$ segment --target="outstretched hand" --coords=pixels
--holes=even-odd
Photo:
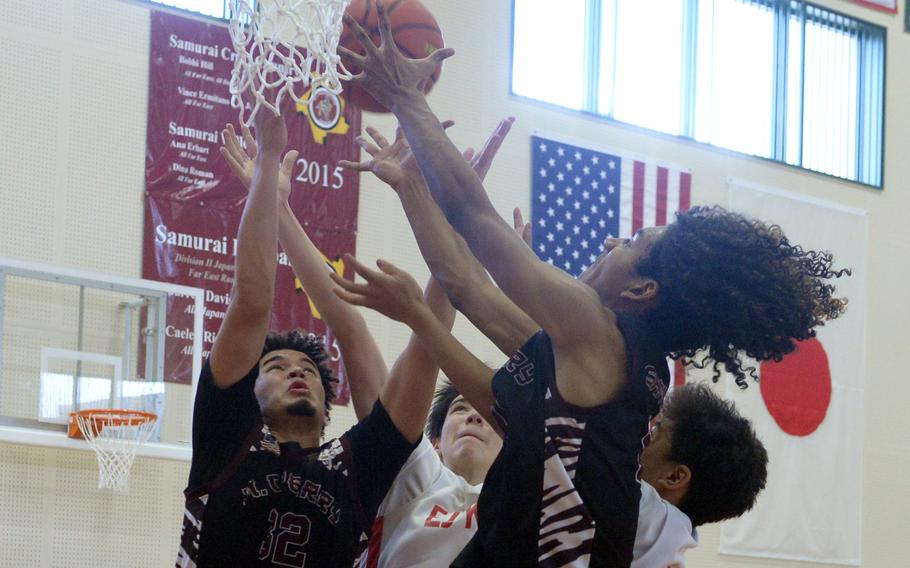
[[[359,172],[370,171],[396,190],[409,180],[422,179],[422,175],[408,143],[401,130],[397,128],[395,142],[390,144],[386,138],[373,127],[367,127],[366,130],[372,141],[362,136],[357,138],[357,143],[371,156],[370,160],[355,162],[344,160],[339,161],[339,165]],[[508,134],[514,121],[513,116],[502,120],[487,140],[479,154],[469,147],[463,154],[481,180],[485,178],[505,138]],[[444,130],[454,125],[454,121],[446,120],[441,125]]]
[[[252,179],[258,152],[258,145],[249,128],[245,125],[241,125],[243,145],[240,141],[232,124],[227,124],[225,129],[221,132],[224,145],[219,148],[220,152],[227,162],[232,172],[245,188],[249,189]],[[291,189],[291,179],[298,155],[297,150],[291,150],[286,154],[281,162],[278,181],[278,193],[279,203],[287,202]],[[259,114],[271,114],[266,110],[261,110]]]
[[[365,49],[365,54],[361,55],[343,47],[338,48],[339,53],[351,59],[363,71],[351,78],[350,83],[361,85],[378,102],[394,112],[397,104],[414,96],[423,96],[425,85],[441,62],[454,54],[454,50],[450,48],[439,49],[424,59],[410,59],[400,51],[394,42],[389,19],[383,0],[376,0],[381,44],[377,47],[369,35],[357,21],[349,15],[344,15],[344,22]]]
[[[411,275],[386,261],[377,260],[378,271],[369,269],[349,254],[345,254],[345,261],[364,279],[366,283],[356,283],[346,280],[334,272],[329,274],[338,287],[333,290],[339,298],[353,305],[368,307],[392,319],[408,324],[413,323],[423,310],[429,310],[420,287]]]
[[[372,141],[362,136],[357,138],[357,142],[372,158],[364,162],[339,161],[339,165],[357,171],[370,171],[394,189],[401,188],[405,183],[422,179],[421,173],[408,143],[400,129],[397,130],[395,142],[390,144],[386,138],[373,127],[367,127],[366,130]],[[453,121],[444,121],[441,126],[446,129],[453,125]]]

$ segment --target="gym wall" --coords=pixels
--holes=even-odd
[[[910,115],[902,95],[910,88],[910,69],[902,62],[910,47],[900,16],[890,16],[840,0],[817,0],[821,4],[888,27],[885,190],[877,190],[691,142],[510,97],[511,3],[507,0],[424,0],[442,26],[447,44],[457,49],[429,100],[439,116],[457,121],[450,134],[459,146],[480,146],[501,117],[512,115],[518,119],[488,177],[487,187],[495,206],[509,220],[513,206],[528,208],[530,180],[529,132],[536,129],[591,145],[620,149],[693,168],[695,204],[726,203],[726,183],[731,176],[869,210],[869,289],[865,426],[863,550],[865,567],[887,567],[904,565],[902,515],[910,506],[910,493],[900,490],[910,459],[905,449],[910,430],[900,402],[910,398],[899,355],[907,338],[910,307],[902,291],[910,277],[910,230],[906,222],[910,196],[903,183],[910,178],[910,163],[903,158]],[[0,119],[5,124],[0,141],[0,256],[131,277],[140,277],[150,4],[127,0],[0,0]],[[1,443],[0,460],[0,567],[41,566],[170,566],[175,558],[188,463],[140,458],[134,466],[128,494],[97,491],[95,456],[89,451],[58,450]],[[424,280],[428,274],[395,195],[372,177],[363,176],[357,255],[366,262],[382,256]],[[718,556],[718,526],[701,528],[701,546],[687,556],[689,565],[707,567],[763,566],[788,567],[804,564]],[[37,287],[11,291],[10,303],[45,307],[63,322],[74,321],[71,301]],[[389,364],[406,344],[408,333],[405,327],[366,311],[367,320]],[[460,317],[455,332],[480,358],[496,365],[504,358]],[[352,409],[335,407],[329,436],[338,435],[353,423]],[[364,122],[391,133],[395,124],[388,116],[364,115]],[[94,347],[102,351],[112,340],[99,331]]]

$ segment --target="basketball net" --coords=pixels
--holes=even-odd
[[[95,451],[99,466],[99,489],[110,489],[120,491],[128,489],[128,480],[137,450],[151,436],[157,417],[153,414],[144,412],[107,409],[76,412],[74,418],[83,437]]]
[[[324,87],[337,95],[342,89],[341,80],[350,79],[352,75],[342,64],[337,48],[342,30],[342,17],[351,0],[230,0],[231,18],[229,29],[236,57],[230,83],[231,102],[233,107],[240,109],[240,121],[248,125],[263,106],[277,115],[283,98],[289,95],[297,104],[310,85]],[[251,98],[251,108],[247,109],[243,104]]]

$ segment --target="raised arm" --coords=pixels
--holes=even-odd
[[[287,132],[283,117],[267,112],[256,113],[255,130],[259,149],[249,187],[249,192],[238,231],[234,281],[230,303],[213,345],[210,357],[210,364],[215,384],[221,388],[229,387],[246,375],[257,363],[269,326],[273,302],[275,275],[277,264],[277,187],[280,157],[287,143]],[[225,137],[233,136],[233,132],[222,132]]]
[[[333,332],[338,341],[351,389],[351,400],[358,420],[368,415],[389,372],[380,351],[368,329],[364,318],[357,310],[341,301],[332,291],[335,287],[329,276],[331,272],[319,251],[309,238],[286,202],[279,209],[279,238],[294,271],[325,323]]]
[[[329,276],[329,270],[321,254],[302,227],[288,204],[293,170],[299,152],[292,150],[282,160],[278,178],[277,204],[278,237],[293,269],[326,325],[331,329],[337,338],[350,383],[352,403],[358,420],[369,413],[386,378],[388,372],[380,351],[368,330],[364,318],[354,307],[339,299],[332,291],[335,286]],[[233,133],[233,127],[229,125],[222,153],[235,175],[244,185],[249,186],[258,150],[256,142],[248,129],[242,125],[243,147]]]
[[[288,204],[291,188],[292,172],[298,153],[290,150],[282,162],[278,181],[279,223],[279,241],[287,254],[291,265],[327,326],[331,328],[338,340],[350,381],[354,408],[358,419],[368,414],[389,374],[381,354],[360,313],[352,306],[338,298],[333,292],[335,285],[332,281],[322,255],[302,227]],[[247,127],[242,127],[243,148],[238,142],[231,125],[227,127],[230,134],[222,151],[232,170],[241,182],[248,186],[251,179],[257,152],[256,143]],[[413,337],[396,362],[391,372],[412,376],[436,376],[439,369]],[[438,285],[432,278],[427,285],[426,298],[431,310],[449,330],[454,322],[454,310]]]
[[[440,368],[436,361],[426,349],[416,333],[412,333],[407,345],[393,365],[381,394],[384,406],[389,400],[401,407],[396,411],[403,433],[407,430],[409,439],[415,440],[423,431],[432,401]],[[423,292],[423,299],[435,323],[447,332],[451,330],[455,320],[455,311],[436,279],[431,277]]]
[[[355,305],[366,306],[409,326],[425,350],[465,397],[491,425],[495,425],[492,414],[493,398],[491,384],[494,371],[468,351],[435,316],[423,298],[418,285],[411,276],[385,261],[377,261],[380,271],[370,270],[348,255],[347,259],[365,282],[356,284],[345,280],[336,275],[331,276],[341,288],[336,293],[345,300]],[[431,399],[435,384],[434,380],[415,380],[393,373],[379,396],[393,421],[405,437],[414,441],[420,436],[426,420],[426,407],[420,415],[415,414],[413,400]]]
[[[623,353],[622,343],[612,315],[604,309],[595,291],[561,271],[537,259],[510,227],[496,212],[487,196],[480,180],[448,138],[428,105],[420,88],[431,70],[452,51],[442,50],[423,60],[412,60],[402,55],[392,41],[388,17],[379,1],[381,47],[376,47],[357,23],[351,19],[345,21],[365,47],[366,55],[360,56],[348,52],[363,70],[354,80],[395,113],[409,141],[432,195],[456,230],[464,237],[470,248],[510,299],[550,334],[557,349],[557,356],[569,354],[567,359],[580,363],[585,369],[573,374],[585,381],[589,372],[597,374],[596,364],[574,355],[581,353]],[[512,121],[505,121],[500,128],[508,130]]]
[[[400,134],[392,145],[374,128],[366,128],[374,143],[361,139],[361,145],[372,159],[361,163],[343,162],[348,167],[362,171],[372,171],[398,193],[424,259],[454,305],[460,311],[505,354],[510,355],[540,328],[495,286],[462,239],[453,229],[429,194],[424,180],[405,139]],[[485,175],[503,137],[494,134],[482,153],[475,155],[470,150],[464,155],[479,176]]]

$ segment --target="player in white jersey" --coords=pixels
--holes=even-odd
[[[455,557],[475,533],[477,527],[476,506],[483,479],[502,446],[502,441],[493,429],[450,383],[446,382],[436,393],[426,428],[426,436],[404,465],[379,509],[370,540],[368,555],[361,563],[361,568],[381,566],[387,568],[410,567],[428,568],[445,565]]]
[[[642,483],[633,567],[682,566],[684,551],[697,545],[697,537],[688,514],[678,507],[692,511],[696,524],[737,516],[749,508],[764,484],[766,455],[748,422],[706,388],[690,386],[676,391],[665,408],[662,420],[656,423],[651,444],[642,452]],[[475,503],[481,486],[472,485],[443,467],[447,447],[440,443],[440,457],[433,453],[429,442],[424,440],[403,468],[380,509],[371,542],[369,560],[361,566],[438,566],[450,562],[476,529]],[[490,284],[463,289],[455,304],[466,313],[482,303],[500,315],[497,326],[480,328],[500,347],[534,332],[536,325]],[[449,266],[463,274],[482,275],[481,268],[430,200],[415,200],[405,205],[410,217],[428,220],[422,228],[440,233],[434,242],[451,244],[435,251],[439,266]],[[374,131],[370,131],[377,145],[363,144],[374,159],[360,164],[347,164],[363,171],[369,169],[394,186],[403,180],[394,176],[421,177],[401,138],[391,146]],[[385,278],[388,291],[407,286],[407,276],[391,268],[391,275],[368,271],[361,266],[358,270],[371,284],[346,288],[365,295],[371,286],[379,300],[355,302],[373,307],[390,315],[406,311],[400,294],[393,293],[382,299],[383,287],[372,285]],[[428,428],[430,439],[440,438],[439,411],[447,399],[460,403],[453,388],[449,387],[438,393]],[[527,241],[529,229],[516,210],[515,228]],[[706,488],[719,488],[721,499],[705,502]],[[490,138],[496,147],[508,131],[508,123]],[[477,426],[490,430],[482,418],[476,415]],[[716,459],[720,467],[703,467]],[[674,443],[673,430],[681,432]],[[687,499],[692,487],[695,500]]]

